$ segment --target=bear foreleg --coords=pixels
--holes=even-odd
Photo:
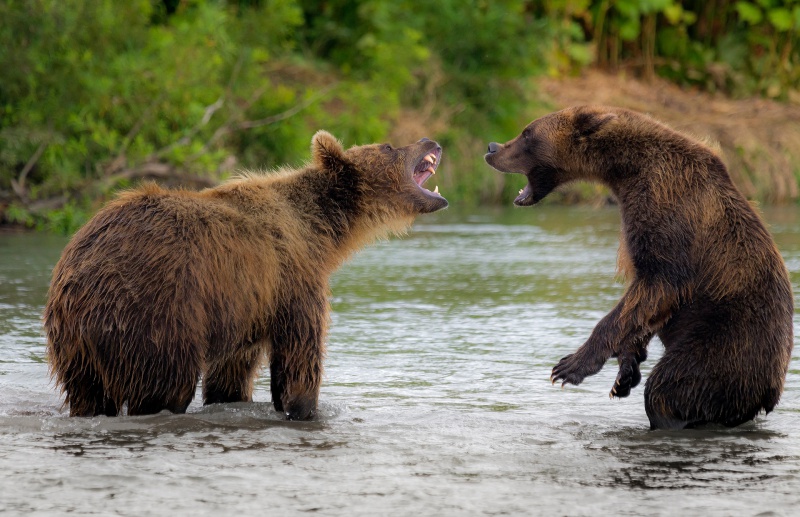
[[[323,362],[325,351],[324,339],[327,328],[327,303],[324,295],[320,295],[315,304],[306,300],[302,303],[290,303],[277,312],[272,332],[272,345],[269,358],[270,366],[272,400],[276,410],[284,413],[288,420],[307,420],[313,418],[316,413],[323,371]]]
[[[281,352],[274,351],[270,359],[271,389],[273,404],[276,410],[283,413],[288,420],[308,420],[314,417],[317,409],[322,373],[322,359],[323,353],[321,347],[316,347],[316,353],[309,351],[303,354],[302,361],[307,363],[307,368],[297,368],[298,354],[287,355]]]
[[[646,348],[654,333],[666,322],[678,301],[678,295],[669,285],[661,284],[655,285],[637,278],[632,284],[615,308],[598,323],[589,339],[574,353],[562,358],[552,371],[551,382],[562,381],[562,386],[568,383],[578,385],[587,377],[600,371],[607,360],[613,356],[617,356],[619,363],[619,373],[610,393],[610,397],[624,397],[630,393],[630,389],[637,385],[641,379],[639,365],[647,356]]]
[[[318,365],[312,368],[318,371],[318,375],[309,375],[292,368],[292,363],[296,360],[281,353],[273,353],[270,359],[271,389],[273,404],[276,410],[284,414],[288,420],[310,420],[316,415],[321,379],[322,362],[320,358]]]
[[[630,393],[631,389],[637,386],[641,380],[641,374],[639,365],[647,358],[647,346],[654,333],[648,333],[637,343],[635,343],[631,349],[624,350],[618,354],[614,354],[617,358],[619,367],[617,377],[609,395],[611,399],[615,397],[622,398],[627,397]]]

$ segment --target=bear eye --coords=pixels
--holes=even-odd
[[[393,150],[392,146],[389,144],[384,144],[383,149],[383,150],[388,152]]]

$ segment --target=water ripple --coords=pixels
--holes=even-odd
[[[619,228],[617,211],[541,207],[533,210],[450,212],[424,220],[404,240],[389,240],[364,250],[332,278],[333,314],[319,416],[314,422],[286,422],[270,403],[268,371],[257,380],[253,403],[202,406],[197,397],[186,415],[69,419],[48,376],[40,318],[50,272],[65,240],[39,235],[0,236],[0,474],[0,504],[10,514],[173,514],[215,515],[234,512],[320,513],[329,515],[558,514],[582,515],[703,514],[792,514],[800,501],[800,360],[795,352],[782,402],[774,412],[740,428],[649,432],[640,386],[626,400],[610,401],[606,394],[616,375],[612,364],[580,386],[560,389],[547,381],[553,363],[579,346],[619,297],[624,287],[613,279]],[[772,227],[796,285],[800,282],[800,213],[796,209]],[[656,339],[642,373],[646,376],[663,351]]]

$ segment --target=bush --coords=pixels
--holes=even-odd
[[[399,145],[423,136],[439,139],[447,148],[441,185],[452,202],[481,203],[509,200],[513,189],[481,162],[485,142],[510,138],[543,109],[536,97],[533,79],[542,74],[572,73],[594,63],[607,68],[631,66],[647,74],[659,73],[679,82],[741,95],[756,93],[784,99],[799,87],[800,0],[711,1],[639,0],[464,1],[356,0],[30,0],[0,2],[0,177],[0,220],[69,231],[114,191],[148,178],[190,186],[210,185],[239,168],[269,168],[306,159],[310,137],[320,127],[331,131],[349,145],[396,138]]]

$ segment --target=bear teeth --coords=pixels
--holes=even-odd
[[[413,179],[416,184],[428,192],[432,192],[428,189],[424,189],[423,185],[429,177],[436,174],[436,169],[439,159],[436,152],[430,152],[419,161],[413,173]],[[436,190],[432,193],[438,194],[438,186]]]

